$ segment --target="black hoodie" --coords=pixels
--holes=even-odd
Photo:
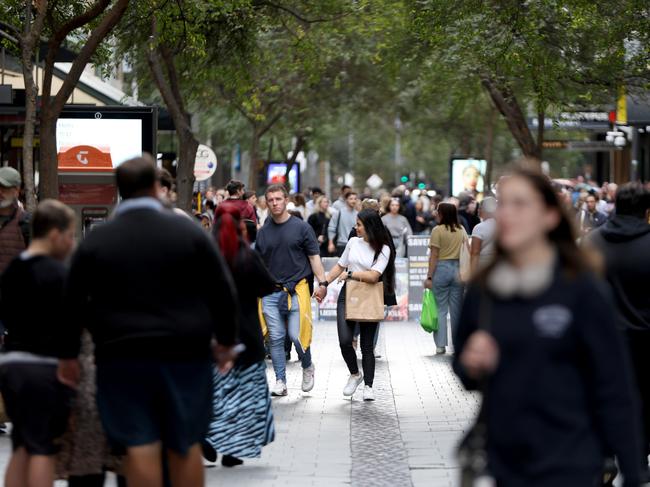
[[[650,331],[650,293],[648,289],[650,285],[650,225],[643,219],[626,215],[618,215],[607,221],[604,225],[590,233],[589,238],[604,255],[606,263],[606,277],[611,286],[616,301],[618,323],[621,328],[635,330]]]

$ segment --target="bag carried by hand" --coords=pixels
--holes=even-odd
[[[345,319],[350,321],[369,322],[378,322],[384,320],[384,294],[383,281],[373,284],[352,280],[347,280],[345,288]]]
[[[438,314],[437,305],[433,293],[430,289],[425,289],[423,297],[422,312],[420,320],[420,324],[424,331],[431,333],[438,330]]]
[[[469,244],[469,239],[465,236],[461,245],[459,261],[459,277],[461,282],[466,283],[470,281],[471,277],[471,260]]]

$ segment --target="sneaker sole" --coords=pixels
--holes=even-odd
[[[271,394],[272,397],[284,397],[288,395],[288,391],[284,391],[283,393],[279,393],[273,392]]]
[[[302,388],[302,392],[306,392],[305,393],[312,391],[314,387],[314,383],[312,383],[311,387],[307,388]]]
[[[363,380],[363,378],[361,378],[361,379],[357,385],[352,393],[348,394],[344,391],[343,394],[344,397],[352,397],[357,390],[358,388],[361,384]]]

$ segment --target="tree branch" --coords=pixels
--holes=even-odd
[[[99,16],[106,8],[109,4],[111,0],[97,0],[92,7],[58,27],[54,25],[54,20],[50,10],[47,15],[50,25],[50,27],[54,32],[48,42],[48,48],[44,64],[44,74],[42,94],[42,102],[45,106],[50,102],[53,71],[53,68],[58,50],[62,44],[71,32],[87,24]]]
[[[105,14],[100,23],[91,33],[84,46],[75,59],[70,70],[65,78],[61,87],[52,103],[52,108],[55,113],[59,113],[72,93],[86,65],[96,50],[98,46],[121,19],[129,4],[129,0],[117,0],[114,6]]]

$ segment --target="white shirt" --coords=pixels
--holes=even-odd
[[[490,261],[496,250],[495,246],[496,226],[496,222],[494,218],[489,218],[474,227],[472,237],[476,237],[482,241],[479,257],[479,261],[483,264]]]
[[[373,270],[382,275],[389,263],[390,251],[389,246],[385,245],[375,262],[375,252],[369,244],[363,238],[355,237],[349,240],[343,253],[339,260],[338,264],[342,267],[346,268],[350,271],[355,272]]]

